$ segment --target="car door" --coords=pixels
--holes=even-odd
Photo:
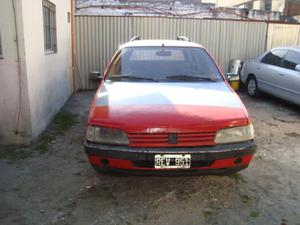
[[[280,70],[280,75],[281,73],[280,80],[282,89],[284,89],[285,93],[286,94],[282,97],[284,98],[295,103],[300,104],[300,72],[296,70],[296,66],[300,64],[300,53],[292,50],[289,50],[282,62],[282,67]]]
[[[257,69],[256,67],[257,74],[255,74],[257,77],[258,85],[259,89],[260,89],[273,95],[277,96],[281,95],[282,89],[280,88],[282,80],[280,70],[282,66],[282,62],[284,57],[287,53],[287,50],[283,49],[275,49],[273,50],[272,50],[268,53],[262,58],[260,63],[257,64]]]

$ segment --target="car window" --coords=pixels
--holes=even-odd
[[[288,52],[283,61],[283,67],[287,69],[294,70],[295,70],[296,65],[300,65],[300,53],[298,53],[294,51],[288,51]]]
[[[134,51],[133,51],[131,55],[129,60],[132,62],[139,61],[161,61],[159,60],[166,61],[182,61],[186,60],[184,58],[183,51],[179,50],[171,50],[173,51],[166,50],[158,51],[151,49],[138,49]]]
[[[261,61],[263,63],[264,63],[277,66],[281,66],[281,62],[284,56],[286,55],[287,51],[288,50],[272,50],[274,51],[270,51]]]
[[[202,76],[215,80],[223,80],[221,75],[215,63],[204,49],[193,47],[170,47],[161,46],[157,47],[130,47],[122,49],[115,58],[108,70],[108,77],[112,77],[116,78],[117,75],[128,75],[154,79],[158,81],[166,80],[170,76]]]

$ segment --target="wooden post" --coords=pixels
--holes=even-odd
[[[70,18],[71,26],[71,51],[72,57],[71,55],[72,61],[72,90],[73,94],[75,94],[77,90],[76,83],[76,61],[75,44],[74,27],[74,0],[71,0],[71,14]]]

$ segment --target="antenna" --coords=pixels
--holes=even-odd
[[[140,36],[137,35],[135,36],[130,39],[130,42],[138,40],[140,40]]]

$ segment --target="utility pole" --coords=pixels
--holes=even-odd
[[[287,16],[288,12],[288,0],[285,0],[284,5],[284,15]]]
[[[294,1],[290,0],[285,0],[285,7],[284,12],[285,16],[291,17],[289,16],[295,16],[300,15],[300,2],[298,1],[292,0]]]

